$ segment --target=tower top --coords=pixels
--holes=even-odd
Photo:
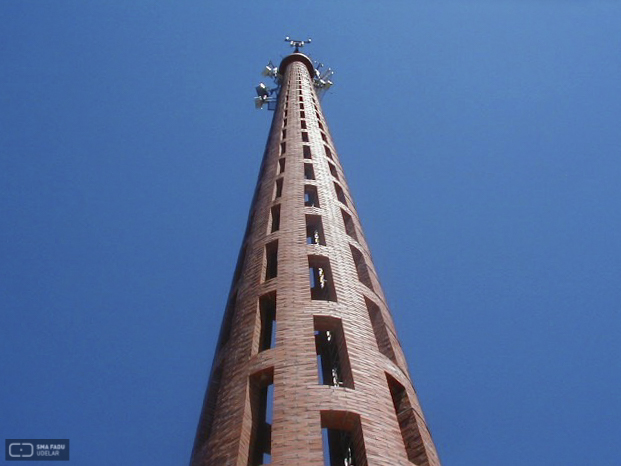
[[[310,43],[312,42],[311,37],[306,40],[294,40],[287,36],[286,38],[285,36],[285,41],[289,43],[291,47],[295,47],[295,51],[293,52],[299,52],[299,48],[302,48],[305,44]]]

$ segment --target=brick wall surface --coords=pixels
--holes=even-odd
[[[399,465],[440,466],[439,460],[410,378],[391,315],[382,291],[349,189],[309,74],[310,61],[303,54],[294,54],[286,59],[281,91],[273,120],[234,280],[197,433],[192,459],[192,466],[252,466],[253,412],[257,411],[250,384],[263,376],[273,381],[274,395],[271,434],[271,465],[323,465],[322,422],[340,423],[351,429],[357,448],[365,448],[356,465]],[[329,316],[340,319],[354,387],[319,385],[314,331],[316,316]],[[309,255],[329,260],[336,301],[312,300],[309,279]],[[276,291],[276,340],[273,348],[259,352],[260,318],[259,297]],[[306,244],[306,218],[310,214],[320,216],[326,244]],[[266,280],[266,245],[278,240],[277,277]],[[405,389],[407,411],[397,413],[386,374]],[[368,310],[369,301],[381,314],[374,325],[386,325],[380,350]],[[352,246],[360,252],[367,269],[369,287],[361,282],[354,260]],[[315,186],[319,197],[319,207],[304,206],[304,186]],[[278,231],[271,232],[271,208],[278,204],[280,208],[280,224]],[[352,217],[356,239],[346,233],[342,210]],[[304,163],[312,163],[315,180],[304,178]],[[276,198],[277,180],[282,180],[282,193]],[[304,158],[304,145],[310,146],[311,158]],[[339,201],[336,185],[342,189],[345,203]]]

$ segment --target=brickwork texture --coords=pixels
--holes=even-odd
[[[220,334],[191,459],[191,466],[317,465],[332,464],[440,466],[440,462],[408,372],[404,356],[337,153],[313,85],[311,61],[303,54],[294,53],[281,62],[281,87]],[[347,440],[351,458],[324,459],[327,434]]]

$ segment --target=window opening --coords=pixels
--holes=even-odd
[[[274,398],[273,381],[273,367],[257,374],[252,375],[249,380],[249,384],[251,415],[252,420],[251,427],[248,466],[258,466],[271,463],[271,438],[273,418],[273,402]]]
[[[260,322],[259,352],[273,348],[275,346],[276,326],[276,293],[275,292],[260,296],[259,302]]]
[[[265,267],[265,281],[276,277],[278,269],[278,240],[266,244],[265,249],[266,264]]]
[[[320,256],[309,256],[309,276],[311,296],[311,300],[316,300],[337,301],[335,289],[330,264],[328,258]]]
[[[301,103],[299,105],[300,110],[304,110],[304,105],[305,104]],[[300,98],[300,102],[302,102],[302,98]]]
[[[339,179],[337,170],[336,169],[335,165],[330,162],[328,162],[330,172],[333,177],[338,180]]]
[[[317,191],[317,187],[310,185],[304,185],[304,205],[308,207],[319,207],[319,203]]]
[[[304,166],[304,178],[307,180],[315,180],[314,169],[312,164],[310,163],[305,163]]]
[[[344,192],[342,188],[339,184],[335,183],[334,182],[334,187],[336,192],[337,198],[342,204],[347,205],[347,204]]]
[[[301,120],[301,129],[307,129],[307,125],[305,120]]]
[[[321,131],[324,131],[324,128],[321,122],[319,120],[318,125]]]
[[[283,129],[282,132],[282,139],[285,139],[286,137],[286,129]]]
[[[354,388],[342,323],[341,319],[327,316],[314,316],[315,341],[318,365],[318,373],[319,383],[323,385],[329,385],[335,387],[341,387]]]
[[[285,170],[285,163],[286,159],[285,158],[281,158],[280,160],[279,158],[279,174],[283,173]]]
[[[351,245],[350,246],[358,277],[361,283],[362,283],[370,289],[373,290],[373,286],[370,275],[368,266],[362,253],[356,248]]]
[[[332,153],[330,149],[327,145],[324,145],[324,148],[326,156],[331,159],[333,158],[332,155]]]
[[[355,225],[353,220],[351,216],[346,212],[342,209],[341,210],[345,228],[347,235],[348,235],[355,240],[358,241]]]
[[[271,218],[270,233],[272,233],[278,231],[280,227],[280,204],[276,204],[278,205],[274,205],[271,209]]]
[[[379,349],[382,354],[390,359],[393,363],[397,364],[396,358],[394,352],[383,316],[379,307],[372,301],[365,297],[365,301],[376,340]]]
[[[326,245],[324,233],[321,216],[317,215],[306,215],[306,240],[307,244]]]
[[[321,136],[323,141],[327,142],[327,138],[324,132],[321,132]]]
[[[306,145],[303,145],[303,157],[306,159],[310,159],[312,158],[311,154],[311,150],[310,146]]]
[[[284,118],[283,121],[283,127],[286,127],[287,125],[287,118]],[[285,110],[285,116],[287,112]]]
[[[305,117],[305,113],[304,111],[300,111],[300,118],[304,119]]]
[[[359,466],[368,464],[367,461],[361,423],[359,415],[351,412],[343,411],[321,411],[321,420],[324,460],[325,466]]]
[[[406,389],[394,378],[390,375],[386,374],[388,384],[391,394],[395,411],[408,457],[410,461],[416,464],[428,464],[429,461],[419,429],[416,416],[410,402]]]
[[[280,178],[276,180],[275,198],[278,198],[282,196],[283,184],[283,178]]]
[[[303,131],[301,134],[303,143],[304,142],[309,142],[309,139],[308,132]]]
[[[281,155],[284,154],[285,154],[286,150],[286,142],[281,142]]]

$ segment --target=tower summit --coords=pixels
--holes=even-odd
[[[277,89],[271,90],[263,84],[257,88],[257,107],[267,104],[275,111],[224,316],[192,455],[191,466],[256,466],[264,464],[306,466],[402,465],[435,466],[441,465],[409,375],[408,369],[341,165],[318,99],[318,92],[330,86],[329,71],[322,74],[299,49],[308,41],[287,40],[296,50],[282,60],[277,68],[270,64],[263,73],[276,79]]]

